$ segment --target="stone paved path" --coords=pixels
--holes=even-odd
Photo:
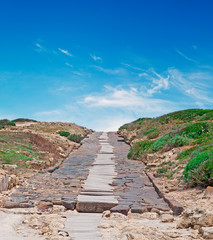
[[[126,156],[129,150],[129,146],[115,133],[94,133],[84,140],[80,149],[72,154],[64,163],[62,167],[51,174],[38,174],[29,180],[27,185],[20,186],[20,188],[10,196],[10,200],[7,204],[19,203],[26,206],[35,205],[43,201],[48,201],[54,204],[62,204],[68,209],[76,209],[78,212],[66,215],[67,219],[66,228],[72,239],[82,240],[89,239],[97,240],[101,239],[100,233],[97,226],[101,218],[101,213],[105,210],[127,214],[130,209],[134,213],[142,213],[148,211],[157,211],[161,210],[166,211],[170,210],[167,204],[158,195],[143,170],[145,165],[138,161],[128,160]]]
[[[100,153],[98,153],[90,169],[88,177],[82,186],[82,190],[77,199],[77,211],[82,212],[98,212],[102,213],[104,211],[116,206],[118,202],[113,193],[113,189],[112,183],[114,178],[116,174],[115,169],[115,163],[112,159],[114,156],[113,151],[113,147],[108,142],[108,137],[107,133],[103,133],[99,139],[99,143],[101,146]]]

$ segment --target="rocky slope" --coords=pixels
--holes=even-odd
[[[75,141],[70,140],[66,137],[59,134],[65,132],[73,136],[79,136],[81,139],[93,131],[72,123],[50,122],[38,122],[25,119],[18,119],[14,121],[4,120],[0,120],[1,129],[0,132],[0,191],[4,191],[13,187],[26,178],[28,178],[41,170],[57,166],[72,152],[79,148],[80,144]]]
[[[158,193],[166,199],[178,202],[182,209],[182,214],[175,220],[175,229],[192,229],[197,230],[196,236],[192,237],[186,235],[186,238],[181,237],[180,239],[213,239],[213,180],[213,110],[192,109],[172,113],[156,118],[141,118],[131,123],[121,126],[118,132],[120,135],[125,137],[126,142],[130,144],[131,148],[127,158],[140,161],[146,166],[145,171],[153,183]],[[144,239],[142,238],[137,238],[139,232],[142,234],[146,233],[131,224],[131,232],[136,233],[135,238],[130,237],[126,239]],[[162,234],[166,233],[167,237],[159,235],[156,239],[161,239],[180,238],[168,235],[168,230],[164,230]],[[124,220],[122,224],[127,224]],[[154,230],[156,236],[158,232]],[[118,235],[121,230],[118,229]],[[148,237],[146,239],[153,239]]]

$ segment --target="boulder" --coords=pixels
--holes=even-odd
[[[3,169],[8,172],[9,175],[13,175],[11,174],[17,175],[17,165],[15,165],[4,164],[2,165],[2,169]]]
[[[201,233],[203,238],[206,239],[213,239],[213,227],[201,227],[200,232]]]
[[[0,192],[5,191],[9,190],[8,189],[9,177],[7,173],[2,169],[0,169]]]
[[[162,214],[161,217],[161,221],[164,222],[173,222],[174,221],[174,217],[172,215],[168,214]]]
[[[211,212],[207,210],[196,208],[198,209],[188,209],[183,212],[177,224],[177,228],[188,228],[190,227],[196,229],[201,229],[201,227],[212,227],[213,225],[213,212]]]
[[[213,198],[213,187],[212,186],[208,186],[204,192],[203,198],[210,198],[208,197]]]

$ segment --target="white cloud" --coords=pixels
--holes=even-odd
[[[58,50],[68,56],[74,56],[72,54],[67,51],[69,50],[63,50],[65,49],[58,48]]]
[[[164,113],[170,111],[168,110],[172,108],[175,106],[172,102],[164,100],[145,97],[143,97],[144,93],[137,90],[139,89],[134,88],[124,89],[120,87],[116,87],[114,88],[107,86],[105,86],[106,93],[101,94],[101,96],[99,95],[92,95],[85,97],[83,103],[86,104],[91,107],[107,107],[114,108],[127,109],[138,113],[138,112],[149,115],[149,116],[152,115]]]
[[[37,45],[35,46],[41,49],[42,49],[42,46],[38,43],[34,44]]]
[[[98,56],[90,54],[90,57],[95,61],[102,61],[102,58]]]
[[[150,95],[152,95],[157,92],[158,92],[162,89],[164,90],[168,89],[169,85],[169,76],[165,77],[163,77],[159,74],[153,70],[152,69],[152,73],[159,79],[153,78],[152,83],[152,88],[150,89],[148,89],[147,93]]]
[[[175,49],[176,52],[185,59],[187,60],[195,63],[196,61],[191,58],[190,58],[177,49]]]
[[[83,76],[83,74],[82,73],[77,71],[73,71],[72,73],[79,76]]]
[[[145,70],[139,67],[134,66],[130,64],[124,63],[120,63],[123,65],[129,68],[140,71],[145,71]]]
[[[141,77],[147,77],[149,75],[146,73],[139,73],[138,76]]]
[[[98,70],[105,73],[109,75],[122,75],[126,74],[126,73],[125,69],[122,68],[108,69],[98,66],[95,65],[94,67]]]
[[[46,48],[39,43],[35,43],[35,47],[37,48],[34,48],[35,51],[41,53],[41,52],[45,52],[48,50]]]
[[[213,76],[208,73],[204,72],[186,73],[185,74],[174,68],[172,68],[168,70],[172,84],[184,94],[194,99],[198,102],[202,101],[204,105],[207,104],[212,104],[213,102],[213,98],[212,98],[210,93],[209,88],[213,88],[208,83],[208,81],[212,82]]]
[[[73,68],[73,65],[70,64],[66,62],[65,64],[70,67]]]

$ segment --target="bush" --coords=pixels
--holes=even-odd
[[[10,121],[12,122],[8,122],[7,121],[6,126],[16,126],[15,122]]]
[[[159,135],[159,131],[157,127],[153,127],[149,129],[145,132],[144,133],[145,136],[146,134],[148,139],[153,139],[158,137]]]
[[[212,124],[211,124],[207,122],[198,122],[200,123],[196,123],[189,125],[191,126],[187,126],[183,131],[182,134],[183,135],[190,138],[197,139],[201,138],[202,136],[207,134],[208,133],[209,133],[212,128]]]
[[[146,141],[140,141],[135,143],[131,146],[130,151],[127,156],[130,159],[137,159],[141,156],[140,155],[144,153],[144,151],[146,151],[150,149],[152,142],[153,141],[144,140]]]
[[[69,132],[65,131],[60,131],[59,134],[61,136],[67,137],[71,134]]]
[[[185,180],[189,182],[191,182],[195,185],[203,185],[201,186],[213,185],[213,150],[211,146],[211,149],[206,150],[199,153],[191,160],[189,161],[187,165],[184,169],[183,175]]]
[[[184,146],[189,144],[189,140],[188,138],[176,135],[175,136],[171,138],[168,142],[169,145],[173,147],[177,147]]]
[[[161,167],[163,168],[159,168],[157,171],[157,173],[161,174],[159,173],[165,173],[169,170],[168,169],[167,167]]]
[[[152,147],[152,151],[155,152],[159,151],[163,146],[165,146],[169,138],[170,138],[169,135],[166,135],[157,140],[153,142]]]
[[[81,135],[77,134],[70,134],[68,137],[68,139],[77,143],[80,143],[82,140],[83,139]]]

